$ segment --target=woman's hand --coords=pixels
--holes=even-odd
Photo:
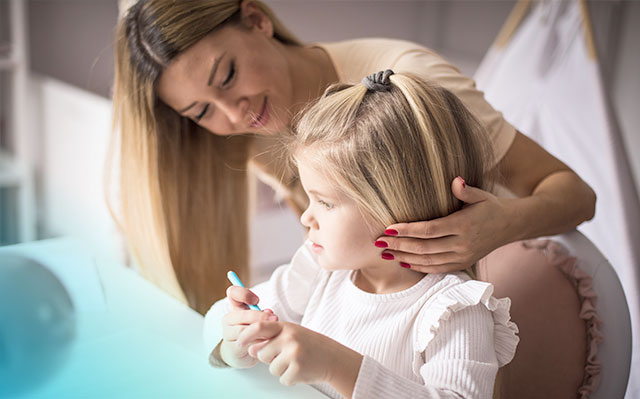
[[[326,381],[333,385],[340,393],[347,397],[351,397],[362,359],[360,354],[342,345],[326,336],[294,323],[259,321],[244,329],[237,340],[240,347],[247,348],[250,355],[269,365],[269,370],[272,375],[280,378],[280,382],[284,385],[292,385],[296,383],[314,383]]]
[[[398,262],[402,266],[411,268],[424,273],[440,273],[466,269],[495,249],[509,242],[509,234],[508,229],[511,217],[506,206],[509,199],[499,198],[486,191],[466,185],[460,176],[452,181],[452,193],[465,204],[463,209],[442,218],[421,222],[393,224],[384,232],[388,235],[377,238],[375,246],[385,248],[382,258]]]
[[[259,300],[257,296],[247,288],[235,286],[230,286],[226,291],[228,299],[231,305],[231,310],[222,319],[222,325],[223,339],[220,348],[220,355],[223,361],[230,366],[236,368],[247,368],[252,367],[257,364],[257,360],[248,354],[246,348],[237,345],[237,340],[241,333],[251,324],[262,321],[277,321],[278,317],[269,308],[262,311],[254,310],[250,310],[247,304],[257,304]]]

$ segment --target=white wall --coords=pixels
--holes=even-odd
[[[103,186],[103,170],[110,130],[111,102],[104,98],[51,78],[34,75],[31,80],[31,89],[28,107],[40,116],[32,127],[41,146],[39,160],[39,194],[38,203],[41,238],[60,236],[71,236],[83,239],[100,257],[123,260],[125,254],[115,226],[107,210]]]

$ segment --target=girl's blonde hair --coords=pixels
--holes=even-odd
[[[227,285],[224,272],[231,267],[243,278],[248,278],[248,195],[247,164],[251,140],[250,136],[223,137],[215,135],[177,113],[158,99],[155,85],[162,72],[178,55],[215,30],[225,25],[241,21],[239,0],[140,0],[130,7],[117,26],[115,41],[115,85],[113,99],[113,136],[107,170],[111,170],[117,154],[120,158],[119,166],[120,210],[119,223],[144,275],[169,293],[184,301],[203,314],[215,300],[224,296]],[[259,1],[253,1],[273,22],[275,38],[285,44],[298,45],[298,41],[275,17],[269,8]],[[111,178],[107,175],[107,186]]]
[[[370,91],[363,84],[351,85],[338,84],[329,87],[323,97],[305,110],[295,124],[294,132],[287,147],[294,159],[304,148],[304,160],[333,180],[342,191],[357,202],[360,208],[378,224],[384,226],[400,222],[424,221],[445,216],[461,208],[463,204],[452,194],[451,183],[458,176],[463,176],[467,184],[487,189],[489,181],[486,176],[491,154],[483,128],[456,96],[445,89],[411,74],[398,73],[390,76],[390,91]]]

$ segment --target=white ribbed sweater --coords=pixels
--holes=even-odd
[[[403,291],[389,294],[372,294],[361,290],[352,282],[353,270],[326,271],[316,263],[307,247],[302,246],[289,264],[279,267],[268,281],[251,289],[260,297],[260,307],[273,309],[281,321],[294,322],[325,335],[364,355],[353,394],[353,398],[491,398],[497,369],[512,360],[518,342],[517,327],[509,318],[510,299],[497,299],[491,296],[493,288],[489,283],[469,280],[465,273],[443,274],[429,274],[413,286]],[[225,299],[214,304],[205,316],[204,339],[208,355],[221,340],[221,320],[230,308]],[[315,387],[331,397],[341,397],[329,384],[320,384]]]

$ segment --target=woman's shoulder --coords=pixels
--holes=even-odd
[[[345,83],[357,83],[366,75],[385,69],[392,69],[399,65],[399,60],[410,54],[419,54],[425,57],[441,58],[431,50],[417,43],[403,40],[380,38],[363,38],[337,42],[325,43],[316,43],[311,46],[322,48],[330,57],[341,81]]]
[[[315,43],[314,45],[342,54],[347,54],[353,51],[360,52],[375,52],[396,53],[400,53],[411,50],[415,50],[432,51],[422,45],[414,42],[399,39],[383,38],[360,38],[334,42]]]

